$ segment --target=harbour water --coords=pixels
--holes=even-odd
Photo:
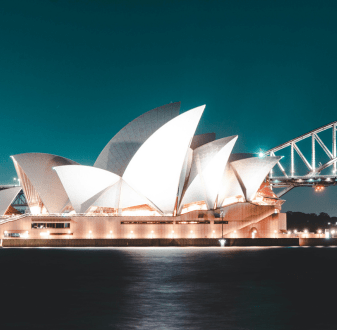
[[[190,329],[337,329],[335,301],[337,291],[335,267],[337,259],[337,247],[230,248],[219,248],[40,248],[0,249],[1,316],[0,329]]]

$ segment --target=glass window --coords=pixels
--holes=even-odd
[[[55,228],[70,228],[70,223],[62,223],[56,222],[58,223],[32,223],[31,226],[32,229],[38,229]]]

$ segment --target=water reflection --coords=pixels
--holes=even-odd
[[[328,248],[228,248],[147,248],[23,249],[0,249],[2,295],[2,328],[23,329],[31,328],[42,329],[296,329],[300,328],[315,329],[334,329],[334,306],[329,300],[335,293],[333,260],[337,257],[337,250]]]

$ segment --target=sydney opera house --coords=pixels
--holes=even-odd
[[[41,153],[25,153],[11,156],[19,180],[20,186],[0,190],[0,238],[48,238],[52,239],[87,238],[182,238],[255,237],[275,237],[286,229],[286,216],[280,212],[283,201],[276,196],[269,185],[268,174],[281,157],[259,156],[255,154],[236,154],[231,152],[239,136],[232,136],[216,139],[214,133],[195,135],[196,129],[206,106],[201,106],[180,114],[180,102],[165,105],[144,113],[124,127],[108,142],[92,166],[85,166],[64,157]],[[21,214],[12,203],[22,191],[28,205],[26,212]]]

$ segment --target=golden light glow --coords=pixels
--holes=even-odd
[[[122,216],[161,216],[159,212],[158,212],[154,209],[148,205],[144,204],[142,205],[140,205],[122,209]]]
[[[324,190],[326,188],[324,186],[320,185],[316,185],[315,188],[315,192],[320,192]]]
[[[207,210],[207,206],[205,202],[206,201],[197,201],[199,202],[195,202],[187,204],[184,205],[182,210],[181,213],[182,214],[184,214],[192,211],[199,210]]]
[[[39,214],[43,213],[41,211],[41,207],[37,205],[33,206],[30,207],[30,212],[33,214]]]
[[[243,196],[239,195],[238,196],[228,197],[230,198],[225,198],[223,203],[222,206],[225,206],[241,202],[244,202],[245,201]]]
[[[114,216],[118,215],[118,209],[106,207],[101,207],[93,206],[88,210],[87,215],[96,215],[94,216],[100,215],[105,216],[109,216],[113,215]]]

